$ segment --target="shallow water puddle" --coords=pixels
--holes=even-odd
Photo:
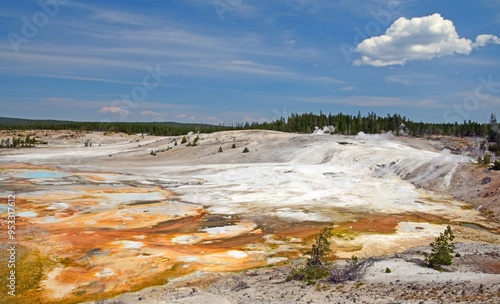
[[[478,230],[488,230],[482,226],[477,224],[471,223],[462,222],[461,224],[460,222],[460,226],[473,229]]]
[[[41,179],[56,178],[60,178],[68,176],[69,174],[62,172],[51,171],[43,170],[25,170],[27,171],[18,174],[12,175],[17,178],[30,179]]]

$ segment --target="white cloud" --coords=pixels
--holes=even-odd
[[[126,110],[122,109],[118,107],[104,107],[99,110],[100,113],[107,113],[118,114],[121,116],[128,116],[129,112]]]
[[[68,13],[77,13],[80,18],[71,21],[71,27],[67,26],[68,20],[65,15],[50,21],[52,29],[43,44],[38,44],[36,48],[24,48],[22,52],[14,53],[8,41],[0,42],[0,57],[6,59],[0,63],[2,73],[6,73],[61,78],[85,81],[98,81],[114,83],[129,83],[142,80],[133,77],[137,70],[144,71],[146,66],[159,62],[172,74],[200,77],[231,77],[235,74],[253,76],[263,76],[280,80],[287,76],[287,81],[315,81],[294,65],[300,63],[308,64],[312,59],[317,60],[327,56],[324,51],[310,47],[298,47],[292,32],[285,31],[285,42],[277,43],[275,37],[270,32],[260,33],[237,31],[220,31],[215,9],[213,15],[216,26],[208,24],[203,29],[181,20],[171,20],[162,13],[145,14],[135,11],[131,12],[75,2],[69,2]],[[227,18],[232,14],[244,14],[251,11],[246,2],[236,5],[236,1],[229,1],[234,3],[232,12],[226,12]],[[213,10],[212,1],[189,0]],[[73,37],[79,43],[67,44],[67,36]],[[51,72],[47,74],[47,64],[52,66]],[[83,44],[87,52],[81,52]],[[182,65],[187,61],[188,67]]]
[[[271,119],[260,117],[262,118],[258,118],[250,116],[244,116],[241,121],[242,121],[246,123],[252,123],[256,122],[260,123],[269,122],[270,120]]]
[[[148,110],[140,113],[141,116],[149,116],[156,120],[164,120],[164,114],[161,113]]]
[[[354,96],[342,97],[336,96],[326,95],[319,97],[311,97],[301,98],[303,102],[317,104],[342,105],[346,105],[368,107],[379,107],[400,106],[411,103],[410,99],[393,97],[373,96]]]
[[[494,35],[488,34],[482,34],[477,36],[476,41],[473,45],[474,48],[482,47],[490,43],[496,44],[500,44],[500,38]]]
[[[422,73],[411,73],[407,74],[396,74],[385,77],[385,80],[389,82],[396,83],[404,85],[439,85],[441,79],[435,75],[428,74]]]
[[[93,109],[103,106],[104,102],[96,100],[84,100],[72,98],[60,97],[48,97],[40,100],[39,104],[43,106],[50,107],[66,108],[77,109]]]
[[[129,24],[137,25],[144,24],[145,20],[142,16],[127,12],[121,11],[116,11],[101,9],[95,9],[93,17],[95,19],[103,21],[110,23]]]
[[[214,11],[214,14],[219,15],[220,21],[224,21],[226,15],[229,16],[232,14],[236,14],[241,17],[245,18],[249,18],[255,16],[259,11],[258,7],[250,5],[246,1],[238,0],[209,1],[203,0],[192,0],[187,1],[199,6],[211,6]]]
[[[353,91],[357,88],[354,86],[346,86],[344,87],[343,87],[339,90],[344,91]]]
[[[341,96],[323,95],[325,96],[313,97],[288,97],[292,100],[297,100],[305,103],[316,104],[339,105],[347,105],[352,106],[373,108],[376,107],[395,107],[395,106],[403,108],[421,108],[440,109],[447,106],[440,101],[433,99],[419,99],[400,97],[374,96],[349,96],[345,97]]]
[[[496,36],[492,35],[479,35],[474,43],[470,40],[466,38],[460,38],[451,20],[444,19],[440,14],[437,13],[429,16],[419,17],[408,19],[402,17],[395,21],[386,31],[384,35],[372,37],[363,41],[356,47],[356,51],[361,54],[361,58],[354,61],[354,65],[371,65],[377,67],[396,65],[404,65],[407,61],[420,60],[430,60],[434,58],[456,54],[469,54],[475,48],[484,46],[489,43],[500,43],[500,39]]]
[[[217,121],[217,122],[221,120],[214,116],[209,116],[204,118],[208,121],[214,122]]]
[[[407,78],[399,76],[387,76],[386,79],[387,81],[400,84],[406,85],[410,85],[410,81]]]

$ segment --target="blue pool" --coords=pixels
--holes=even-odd
[[[52,171],[44,170],[26,170],[28,171],[14,175],[14,177],[19,178],[33,179],[54,178],[60,178],[68,176],[68,174],[63,172]]]

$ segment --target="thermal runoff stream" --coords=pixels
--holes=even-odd
[[[335,227],[332,248],[336,258],[391,254],[416,246],[427,244],[449,224],[470,223],[497,230],[466,202],[455,201],[448,196],[424,190],[420,185],[432,183],[446,191],[459,164],[470,161],[469,157],[407,144],[389,135],[359,135],[355,137],[324,135],[303,135],[258,131],[199,134],[201,139],[196,147],[174,146],[175,137],[149,137],[140,142],[130,139],[85,148],[80,145],[51,145],[42,149],[22,150],[2,156],[0,160],[0,190],[3,197],[16,193],[18,257],[17,264],[19,302],[35,299],[40,302],[60,301],[70,303],[106,297],[155,285],[201,279],[208,273],[234,271],[256,267],[291,263],[301,258],[320,229],[331,222]],[[477,229],[461,226],[457,231],[460,238],[478,238]],[[484,231],[484,240],[497,239],[495,234]],[[0,210],[4,214],[8,211],[4,203]],[[155,156],[150,151],[163,151]],[[250,153],[241,153],[247,146]]]

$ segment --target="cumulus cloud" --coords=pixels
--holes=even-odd
[[[482,47],[490,43],[500,44],[500,40],[497,36],[484,34],[477,36],[475,43],[466,38],[460,38],[452,21],[444,19],[440,14],[437,13],[429,16],[419,17],[408,19],[402,17],[395,21],[386,31],[384,35],[372,37],[364,40],[357,46],[356,51],[361,54],[361,58],[354,61],[354,65],[370,65],[378,67],[394,65],[404,65],[407,61],[418,60],[430,60],[434,58],[439,57],[456,54],[462,54],[467,55],[475,48]]]
[[[490,43],[496,44],[500,44],[500,38],[494,35],[488,34],[482,34],[477,36],[476,41],[473,45],[474,48],[482,47]]]
[[[121,116],[128,116],[129,112],[126,110],[122,109],[118,107],[104,107],[99,110],[100,113],[105,113],[118,114]]]

